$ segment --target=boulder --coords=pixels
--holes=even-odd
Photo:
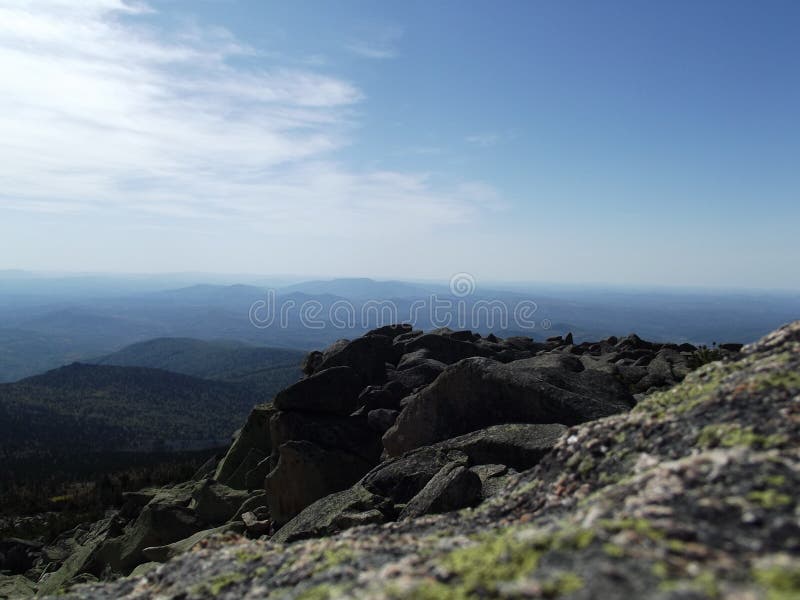
[[[274,467],[271,456],[263,459],[253,468],[246,473],[245,478],[245,486],[247,490],[252,490],[263,489],[264,480],[267,475]]]
[[[0,575],[0,598],[26,598],[36,596],[36,586],[33,582],[21,575],[14,575],[8,576],[4,575]]]
[[[22,575],[32,568],[36,560],[41,555],[43,543],[16,538],[7,538],[0,540],[0,569],[8,572],[12,575]]]
[[[435,446],[448,450],[458,450],[467,455],[472,465],[489,464],[500,464],[512,467],[517,470],[524,470],[535,466],[555,445],[568,428],[559,424],[504,424],[494,426],[453,438],[440,443]]]
[[[428,360],[432,360],[430,351],[426,348],[422,348],[417,350],[403,354],[398,361],[396,368],[398,370],[409,368],[424,363]]]
[[[268,511],[267,506],[268,502],[266,492],[262,491],[251,496],[244,501],[231,519],[231,521],[243,521],[243,514],[247,512],[255,512]]]
[[[435,443],[494,424],[513,423],[532,423],[573,425],[628,410],[636,403],[626,387],[614,377],[598,371],[585,369],[578,358],[569,356],[557,357],[574,366],[569,371],[541,365],[540,357],[504,364],[486,358],[469,358],[449,367],[430,385],[408,399],[394,426],[383,435],[383,444],[389,456],[398,456],[410,450]]]
[[[303,379],[279,392],[275,397],[274,404],[277,409],[282,410],[331,413],[342,415],[348,415],[359,406],[358,399],[362,386],[361,379],[356,370],[348,366],[338,366],[316,371],[313,375]]]
[[[130,579],[137,579],[145,576],[149,573],[157,569],[162,564],[158,562],[147,562],[139,565],[135,568],[133,570],[128,577]]]
[[[399,519],[415,518],[424,515],[448,512],[474,505],[480,500],[482,485],[479,476],[460,463],[454,462],[443,466],[417,495],[410,500],[400,514]]]
[[[267,518],[261,519],[255,512],[246,512],[242,514],[242,520],[246,529],[248,536],[253,537],[259,537],[270,533],[272,526],[272,522]]]
[[[399,415],[399,411],[388,409],[376,409],[369,412],[367,416],[367,420],[370,427],[377,433],[381,435],[393,425]]]
[[[308,506],[320,498],[345,489],[354,484],[370,469],[371,465],[362,458],[344,451],[324,449],[308,441],[290,441],[280,446],[278,465],[266,478],[265,487],[271,518],[279,525],[286,523]]]
[[[43,596],[54,595],[84,573],[99,576],[105,568],[106,561],[101,554],[102,547],[112,535],[119,533],[117,520],[108,518],[94,524],[90,529],[80,536],[79,543],[56,571],[44,575],[38,586],[38,593]]]
[[[227,480],[225,485],[232,489],[241,490],[247,490],[252,489],[248,483],[247,477],[249,473],[259,465],[263,461],[270,457],[258,448],[250,448],[245,457],[236,469]],[[259,483],[254,487],[260,487]]]
[[[432,359],[424,359],[411,366],[402,369],[392,371],[387,375],[390,381],[399,383],[408,391],[412,391],[425,386],[434,381],[445,369],[447,365],[439,361]]]
[[[250,496],[249,492],[234,489],[210,480],[206,480],[195,491],[193,495],[193,501],[191,505],[197,518],[204,525],[218,525],[231,519],[245,500]]]
[[[353,526],[387,521],[384,511],[391,512],[391,504],[384,498],[372,493],[359,484],[343,491],[323,497],[312,504],[278,530],[270,540],[274,543],[287,543],[302,539],[325,536]]]
[[[457,450],[450,450],[440,447],[428,447],[419,449],[403,456],[383,462],[363,477],[359,483],[363,487],[372,493],[391,500],[395,504],[405,504],[418,493],[446,464],[453,463],[467,465],[469,460],[466,454]]]
[[[305,375],[310,375],[319,370],[320,366],[325,360],[329,356],[336,353],[350,343],[350,340],[346,339],[339,339],[323,351],[312,351],[306,356],[301,365],[301,370]]]
[[[383,408],[395,410],[399,408],[401,398],[407,393],[407,389],[400,383],[391,381],[386,384],[379,386],[368,386],[360,393],[358,403],[360,407],[354,414],[362,413],[366,414],[370,411]]]
[[[485,465],[475,465],[469,469],[478,476],[481,482],[481,498],[485,500],[490,498],[497,494],[511,479],[517,472],[504,465],[494,465],[489,464]]]
[[[356,455],[373,464],[377,463],[382,450],[380,439],[368,425],[365,418],[336,416],[323,414],[307,415],[295,412],[279,412],[272,416],[270,427],[273,446],[272,454],[277,458],[279,446],[291,441],[307,441],[326,449],[345,451]]]
[[[393,340],[398,336],[411,333],[413,329],[410,324],[393,324],[377,328],[370,331],[364,335],[369,336],[379,335],[387,337]]]
[[[219,460],[219,456],[213,456],[198,468],[192,477],[192,480],[198,481],[202,479],[213,477],[216,471]]]
[[[392,339],[382,335],[371,335],[353,340],[334,352],[326,353],[325,357],[315,372],[339,366],[348,366],[354,369],[364,384],[376,384],[383,383],[386,379],[386,362],[394,363],[396,354],[392,344]]]
[[[428,350],[428,357],[446,364],[451,364],[469,357],[482,356],[489,356],[492,352],[469,341],[464,341],[445,335],[430,333],[408,340],[403,346],[403,353],[405,354],[423,349]]]
[[[203,528],[201,521],[195,516],[194,511],[187,508],[151,503],[146,506],[136,520],[126,527],[122,535],[106,539],[97,550],[97,556],[101,564],[105,565],[113,572],[125,575],[129,574],[133,568],[147,560],[143,553],[144,548],[165,545],[186,538]],[[93,572],[82,567],[78,572],[84,571]]]
[[[270,437],[270,417],[277,411],[271,403],[258,405],[253,409],[239,434],[228,450],[225,456],[220,462],[214,475],[214,479],[225,484],[246,458],[252,449],[258,449],[265,455],[269,455],[272,448]]]
[[[228,523],[222,526],[200,531],[184,539],[166,545],[150,547],[143,549],[142,553],[147,560],[152,562],[161,563],[165,562],[193,548],[196,544],[217,534],[232,533],[242,534],[245,529],[244,523]]]

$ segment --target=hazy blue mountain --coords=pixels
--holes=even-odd
[[[88,361],[95,364],[157,368],[208,379],[246,383],[258,387],[259,392],[269,397],[301,377],[300,364],[305,355],[303,351],[277,348],[257,347],[234,340],[216,340],[208,341],[189,338],[158,338],[131,345],[109,355]]]
[[[116,296],[91,296],[59,300],[57,281],[50,297],[36,300],[0,294],[0,381],[10,381],[75,361],[106,355],[130,345],[155,338],[176,337],[204,340],[233,339],[256,346],[310,351],[341,338],[351,338],[392,320],[413,323],[417,328],[428,329],[444,326],[473,329],[481,333],[494,332],[501,336],[530,335],[537,339],[573,331],[577,342],[633,332],[652,340],[700,343],[753,340],[800,315],[800,294],[662,289],[635,289],[519,284],[496,290],[479,285],[473,293],[461,298],[450,294],[448,286],[364,279],[338,279],[302,283],[270,291],[270,286],[205,284]],[[507,325],[472,316],[480,302],[505,305],[509,316]],[[520,302],[535,302],[531,325],[513,322],[513,308]],[[251,321],[251,308],[270,302],[273,317],[257,324]],[[394,312],[389,315],[366,311],[371,301],[391,301]],[[431,290],[438,300],[449,304],[444,321],[430,310]],[[351,310],[350,316],[340,312],[334,316],[332,308]],[[421,301],[424,309],[414,311]]]
[[[425,297],[432,293],[442,293],[448,291],[445,285],[427,285],[398,281],[378,281],[367,278],[340,278],[338,279],[309,281],[287,286],[279,290],[283,294],[294,292],[300,292],[314,296],[328,294],[350,299],[367,300],[383,300],[399,298],[417,298]]]

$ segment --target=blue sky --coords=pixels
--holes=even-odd
[[[353,2],[277,2],[214,0],[126,2],[122,0],[0,0],[0,268],[128,272],[201,271],[447,279],[454,272],[469,272],[484,280],[800,288],[800,35],[800,6],[795,2]]]

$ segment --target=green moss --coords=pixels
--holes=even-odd
[[[785,370],[756,375],[752,382],[752,386],[756,389],[760,391],[778,387],[793,390],[800,389],[800,372],[792,370]]]
[[[672,552],[678,554],[683,554],[686,549],[686,543],[680,540],[674,539],[669,539],[666,541],[668,549]]]
[[[210,593],[216,596],[225,588],[245,580],[245,576],[240,573],[228,573],[216,577],[207,583],[206,586]]]
[[[751,365],[756,361],[758,357],[747,357],[738,361],[730,363],[716,362],[705,366],[689,374],[683,382],[677,386],[668,390],[651,394],[631,410],[635,413],[644,413],[660,419],[668,414],[679,416],[710,400],[716,390],[726,377]]]
[[[548,598],[552,598],[561,596],[578,591],[584,587],[584,583],[581,577],[574,573],[569,572],[565,572],[559,574],[555,577],[546,581],[541,584],[543,595]]]
[[[767,509],[773,509],[789,505],[791,502],[791,498],[788,494],[781,493],[773,489],[769,489],[762,491],[753,491],[747,494],[747,499],[755,504]]]
[[[625,555],[624,549],[620,546],[609,542],[603,545],[603,550],[607,555],[615,558],[619,558]]]
[[[585,457],[578,466],[577,470],[582,476],[585,475],[595,467],[595,461],[590,457]]]
[[[517,540],[512,532],[497,536],[476,546],[452,552],[445,560],[443,566],[461,579],[464,591],[473,592],[492,589],[496,583],[515,579],[533,571],[537,566],[542,552],[531,545]]]
[[[652,526],[650,522],[645,519],[638,519],[628,518],[630,519],[611,520],[603,519],[597,523],[606,530],[613,532],[626,531],[624,530],[633,531],[640,535],[656,541],[662,540],[665,536],[664,532],[656,529]]]
[[[668,575],[668,567],[666,563],[662,561],[657,561],[651,566],[651,570],[652,574],[660,579],[666,579]]]
[[[779,434],[763,435],[755,433],[751,426],[743,427],[734,423],[708,425],[702,429],[698,437],[697,444],[701,447],[707,448],[712,447],[734,447],[738,446],[768,449],[783,445],[788,441],[787,435]]]
[[[246,563],[256,561],[260,559],[262,556],[256,553],[248,552],[241,550],[236,553],[235,557],[238,562],[242,563]]]
[[[698,592],[709,598],[718,598],[720,594],[717,582],[717,577],[710,571],[703,571],[698,575],[690,579],[666,579],[659,584],[659,589],[664,592],[687,591],[691,591]]]
[[[573,468],[577,466],[581,461],[582,457],[579,451],[577,451],[573,454],[572,454],[566,462],[565,465],[568,468]]]
[[[800,596],[800,566],[796,563],[787,563],[783,564],[778,564],[764,568],[754,569],[753,574],[754,579],[767,591],[767,600],[797,600]]]
[[[765,483],[770,486],[775,487],[780,487],[786,484],[786,480],[785,476],[781,475],[775,475],[773,476],[769,476],[764,478]]]
[[[318,561],[315,571],[318,572],[331,568],[348,561],[352,559],[356,556],[354,551],[348,547],[341,546],[339,547],[326,549]]]
[[[322,584],[306,590],[302,592],[297,596],[297,600],[331,600],[329,599],[340,597],[342,590],[341,586],[335,586],[328,584]]]

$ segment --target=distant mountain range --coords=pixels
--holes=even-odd
[[[12,381],[78,360],[89,361],[155,338],[192,338],[198,340],[231,340],[256,346],[306,351],[326,345],[339,338],[353,338],[389,320],[412,321],[417,328],[432,329],[446,325],[454,329],[467,328],[483,333],[496,332],[502,337],[527,334],[538,340],[572,331],[577,341],[635,332],[651,339],[695,343],[753,340],[782,324],[800,317],[800,293],[716,292],[685,290],[642,290],[568,286],[511,286],[507,289],[476,288],[470,295],[456,296],[443,284],[348,278],[275,285],[259,280],[258,285],[206,283],[166,289],[169,282],[186,282],[190,276],[170,279],[164,277],[108,278],[106,293],[102,293],[102,276],[43,278],[16,273],[0,273],[0,381]],[[485,318],[459,325],[456,312],[469,313],[481,302],[504,305],[510,318],[505,326]],[[274,303],[275,318],[265,326],[254,324],[250,319],[251,306],[268,301]],[[519,301],[534,303],[533,327],[514,322],[512,312]],[[432,294],[451,306],[449,323],[434,315],[429,301]],[[395,310],[393,316],[374,312],[361,319],[371,301],[390,301]],[[175,364],[156,364],[136,358],[133,363],[122,357],[120,363],[173,368]],[[300,308],[312,306],[317,312],[312,324]],[[191,368],[186,373],[208,376],[205,371]],[[356,319],[339,318],[347,315],[351,309]],[[286,309],[286,318],[281,317],[279,310]]]
[[[305,355],[302,351],[287,349],[256,347],[242,342],[227,340],[215,340],[209,341],[186,338],[158,338],[128,346],[119,351],[87,362],[91,364],[156,368],[207,379],[232,382],[245,383],[262,394],[269,397],[301,377],[300,364]]]

